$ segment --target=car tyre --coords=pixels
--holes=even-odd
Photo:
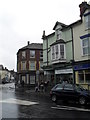
[[[85,97],[80,97],[79,100],[79,104],[81,105],[85,105],[86,104],[86,100]]]
[[[51,98],[54,103],[55,101],[56,103],[57,99],[56,95],[52,95],[52,98]]]

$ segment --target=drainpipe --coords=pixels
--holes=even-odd
[[[48,40],[46,36],[47,46],[46,45],[47,50],[47,67],[48,65]]]
[[[74,66],[74,60],[75,62],[74,57],[74,45],[73,32],[73,28],[71,26],[71,30],[72,40],[72,50],[73,58],[72,62],[73,74],[73,83],[75,84],[76,83],[75,79],[75,75]]]

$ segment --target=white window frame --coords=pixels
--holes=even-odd
[[[56,37],[58,41],[61,37],[61,33],[60,29],[57,29],[56,32]]]
[[[60,59],[66,59],[66,58],[65,55],[66,57],[65,45],[66,44],[60,44]],[[61,46],[65,47],[64,48],[64,50],[65,51],[61,51]],[[62,52],[64,53],[63,56],[62,58],[62,54],[61,56]]]
[[[82,56],[90,55],[89,54],[89,37],[82,39],[81,42],[82,52]],[[87,45],[83,46],[83,41],[86,41],[84,40],[88,40],[87,43],[88,41]],[[84,49],[87,49],[88,52],[86,53],[84,53]]]
[[[53,45],[51,48],[51,56],[52,60],[57,60],[62,59],[60,60],[66,59],[66,53],[65,48],[65,44],[56,44],[58,45]],[[60,50],[61,48],[59,47],[63,45],[64,47],[64,52],[63,50],[64,54],[62,58],[61,56],[61,52]],[[57,49],[58,46],[58,52],[57,52],[56,48]]]

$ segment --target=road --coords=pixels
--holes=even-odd
[[[84,106],[78,106],[78,104],[69,103],[67,104],[61,102],[61,101],[57,104],[53,103],[50,99],[49,94],[40,92],[37,93],[33,90],[15,90],[13,83],[9,83],[11,84],[0,85],[0,109],[1,113],[0,114],[1,118],[11,118],[13,120],[13,118],[81,118],[90,119],[90,105]]]

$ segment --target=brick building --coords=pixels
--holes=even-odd
[[[43,62],[43,44],[37,43],[31,43],[30,45],[29,40],[27,46],[24,47],[18,50],[17,55],[17,68],[18,78],[21,83],[23,80],[26,85],[35,85],[36,83],[40,83],[40,82],[43,78],[43,72],[42,68]]]

